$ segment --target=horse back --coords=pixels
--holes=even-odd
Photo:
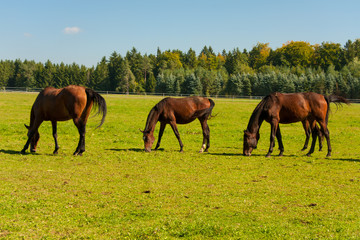
[[[33,106],[34,111],[36,115],[41,117],[45,120],[61,121],[65,121],[81,115],[86,106],[87,100],[86,92],[84,87],[76,86],[69,86],[64,88],[58,89],[52,87],[48,87],[43,90],[38,96]]]
[[[315,93],[310,92],[306,93],[298,93],[286,94],[278,93],[272,94],[272,103],[273,107],[270,107],[269,110],[270,111],[269,115],[275,116],[278,114],[279,119],[281,123],[291,123],[295,122],[302,121],[311,117],[316,119],[325,118],[327,109],[327,104],[326,100],[323,95]]]
[[[166,121],[170,121],[174,120],[180,124],[186,124],[191,122],[198,118],[204,110],[211,108],[211,102],[207,98],[201,97],[187,97],[185,98],[169,98],[163,99],[164,103],[163,104],[163,109],[161,118]]]

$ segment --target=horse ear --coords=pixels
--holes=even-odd
[[[139,128],[139,131],[143,133],[145,132]]]
[[[30,127],[28,125],[24,124],[24,125],[28,130]]]

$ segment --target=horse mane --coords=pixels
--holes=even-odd
[[[247,131],[250,131],[251,127],[253,124],[257,124],[260,126],[262,121],[261,119],[259,124],[259,121],[260,117],[268,102],[272,97],[271,95],[266,95],[256,107],[253,112],[251,116],[247,127]]]
[[[150,111],[147,117],[146,125],[144,131],[144,132],[148,132],[153,125],[155,125],[159,117],[159,116],[164,108],[165,102],[164,100],[167,98],[165,98],[155,105]]]

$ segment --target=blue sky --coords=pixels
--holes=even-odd
[[[82,64],[88,67],[96,66],[103,56],[108,58],[114,50],[123,56],[134,47],[143,54],[155,54],[159,47],[162,51],[177,49],[187,52],[191,47],[198,54],[204,46],[211,46],[215,52],[230,51],[235,48],[251,50],[258,42],[269,43],[271,48],[275,49],[290,40],[299,41],[306,41],[312,44],[320,44],[324,42],[340,43],[342,46],[349,40],[360,38],[360,0],[311,0],[296,1],[288,0],[254,0],[250,1],[234,0],[183,0],[179,1],[167,0],[135,0],[119,1],[105,0],[101,1],[85,0],[2,0],[0,10],[0,60],[28,59],[43,62],[49,60],[54,63]]]

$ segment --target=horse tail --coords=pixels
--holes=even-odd
[[[95,108],[99,109],[98,110],[95,115],[102,114],[102,118],[100,124],[96,127],[98,128],[102,126],[105,120],[105,119],[107,112],[107,107],[105,99],[99,94],[93,90],[88,88],[86,88],[85,91],[86,92],[88,101],[87,106],[88,106],[90,102],[93,102]],[[90,98],[90,101],[89,100]]]
[[[209,115],[208,114],[209,118],[209,119],[214,116],[211,115],[213,109],[215,105],[215,102],[211,99],[210,98],[208,99],[210,103],[210,106],[207,111]]]
[[[328,119],[330,111],[330,103],[335,103],[335,104],[337,108],[342,105],[340,104],[343,103],[344,103],[348,105],[350,104],[350,101],[343,97],[333,94],[332,94],[328,96],[324,96],[328,106],[326,114],[326,123],[328,123]]]

